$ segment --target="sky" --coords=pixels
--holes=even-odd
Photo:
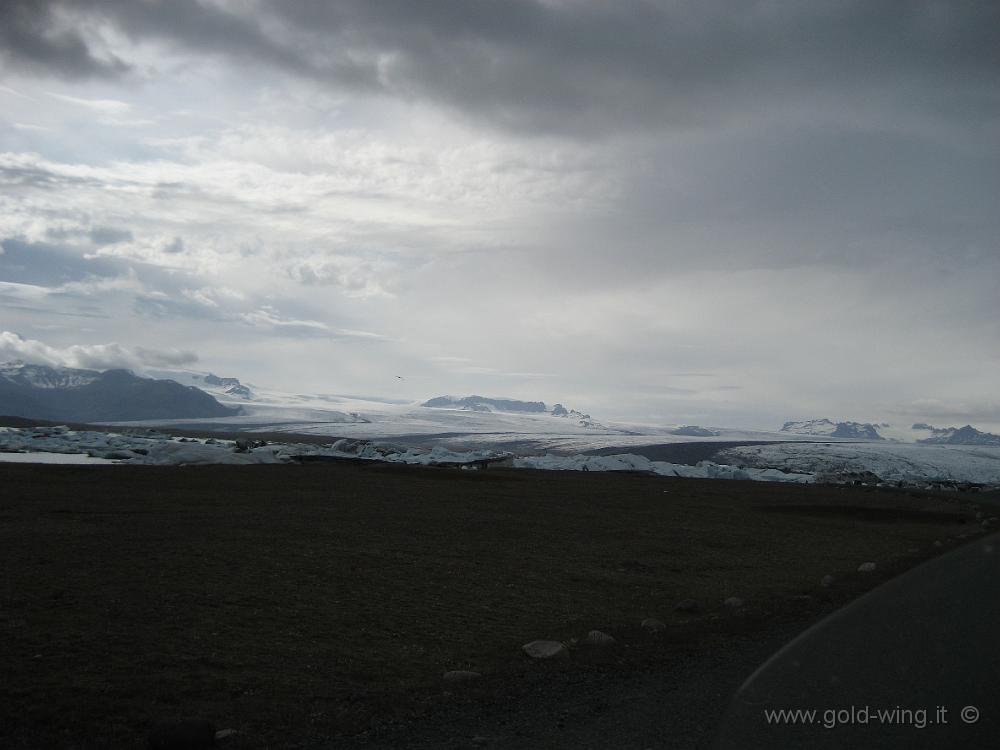
[[[366,393],[404,399],[468,393],[561,402],[603,419],[774,428],[787,419],[815,418],[1000,426],[1000,5],[992,1],[848,0],[679,3],[656,0],[282,0],[5,0],[0,12],[0,357],[84,367],[177,367],[206,371],[297,393]]]

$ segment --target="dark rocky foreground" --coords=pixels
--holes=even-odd
[[[776,621],[751,633],[737,632],[691,641],[673,641],[667,635],[663,644],[634,644],[650,662],[625,668],[608,663],[595,653],[585,655],[585,664],[541,669],[534,673],[488,685],[459,687],[446,695],[435,709],[419,719],[381,723],[361,736],[329,743],[328,748],[407,748],[459,750],[463,748],[586,748],[596,750],[607,748],[707,748],[712,746],[732,694],[761,663],[809,624],[808,607],[788,621]]]
[[[977,534],[976,509],[954,495],[855,488],[668,479],[638,475],[490,470],[483,472],[378,465],[320,464],[295,466],[113,467],[0,465],[0,628],[0,747],[146,747],[146,734],[164,719],[189,716],[235,732],[227,747],[705,747],[733,689],[770,651],[806,624],[889,576]],[[570,657],[554,663],[531,661],[520,647],[538,638],[565,642]],[[587,646],[583,638],[595,628],[615,637],[613,646]],[[453,684],[441,679],[450,670],[475,671],[483,677]],[[664,622],[655,634],[638,626],[651,616]],[[864,561],[878,564],[875,573],[856,572]],[[723,605],[727,596],[744,600],[739,608]]]

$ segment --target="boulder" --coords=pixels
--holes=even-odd
[[[583,641],[589,645],[602,647],[614,645],[616,641],[612,636],[601,631],[597,630],[591,630]]]
[[[544,640],[535,640],[522,646],[523,651],[530,657],[534,659],[564,659],[569,658],[569,653],[564,644],[558,641]]]
[[[877,566],[875,562],[865,562],[860,565],[857,570],[862,573],[870,573],[875,571]]]

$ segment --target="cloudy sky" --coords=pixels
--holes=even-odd
[[[657,0],[169,0],[4,0],[0,10],[0,359],[23,358],[94,367],[184,366],[297,392],[363,392],[403,398],[467,392],[561,401],[604,418],[627,417],[672,423],[773,426],[788,418],[823,417],[1000,425],[1000,5],[992,1],[672,2]]]

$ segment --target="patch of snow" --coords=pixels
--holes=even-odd
[[[73,465],[94,464],[113,464],[118,462],[116,460],[90,456],[86,454],[42,452],[18,453],[0,452],[0,463],[28,463]]]
[[[27,364],[19,360],[0,363],[0,376],[12,382],[42,389],[65,389],[82,387],[91,383],[98,379],[100,375],[97,371],[80,369]]]
[[[793,421],[785,422],[780,432],[807,435],[833,437],[849,439],[882,440],[883,438],[878,431],[879,425],[868,423],[860,423],[847,421],[835,423],[827,418],[797,422]]]
[[[784,443],[765,445],[741,446],[725,450],[719,457],[737,464],[758,469],[767,468],[814,474],[833,481],[839,476],[859,475],[869,472],[884,482],[900,482],[907,485],[924,485],[934,483],[974,483],[988,485],[1000,485],[1000,446],[941,446],[888,443],[847,444],[843,443]]]
[[[562,456],[547,454],[542,456],[521,457],[513,460],[514,467],[548,470],[591,471],[637,471],[661,475],[687,478],[722,479],[806,483],[815,482],[815,477],[809,472],[794,473],[772,468],[749,469],[703,461],[694,466],[656,461],[634,454],[622,454],[605,456],[583,455]]]
[[[148,429],[117,432],[71,430],[66,427],[0,428],[0,451],[11,455],[48,454],[73,455],[136,465],[257,464],[310,460],[354,459],[418,465],[479,467],[486,462],[507,461],[512,467],[548,470],[591,471],[629,471],[674,477],[807,483],[818,481],[858,481],[925,486],[944,483],[1000,486],[1000,446],[925,445],[896,443],[786,442],[734,447],[717,455],[716,462],[703,461],[694,466],[657,461],[625,451],[614,455],[555,454],[521,455],[502,449],[503,440],[465,450],[453,450],[439,443],[432,448],[404,446],[358,438],[340,438],[327,445],[284,442],[239,444],[233,440],[174,438]],[[562,449],[589,441],[578,438],[562,438]],[[650,441],[648,437],[618,436],[620,440]],[[495,441],[498,435],[480,436]]]

